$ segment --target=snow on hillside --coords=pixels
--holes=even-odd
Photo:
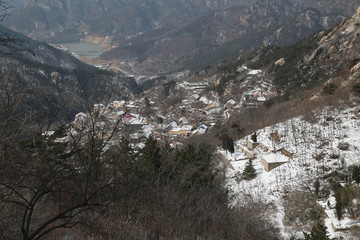
[[[289,226],[285,226],[284,221],[285,212],[283,198],[291,192],[300,191],[305,188],[312,187],[316,179],[337,169],[360,163],[359,155],[360,151],[360,107],[340,110],[329,108],[317,111],[307,115],[298,117],[257,131],[258,146],[253,150],[249,150],[247,146],[250,136],[236,142],[236,152],[232,154],[219,150],[229,161],[231,165],[227,169],[228,182],[229,188],[241,199],[243,195],[251,196],[254,200],[259,200],[269,205],[268,209],[273,209],[271,215],[275,223],[279,227],[282,234],[286,239],[290,238],[296,231]],[[266,173],[259,157],[267,156],[276,150],[280,153],[280,148],[284,152],[294,154],[292,158],[287,156],[288,162]],[[248,181],[239,179],[249,156],[254,158],[253,162],[257,175],[255,179]],[[325,223],[332,238],[340,236],[332,227],[338,223],[332,211],[327,210],[328,217],[325,218]]]

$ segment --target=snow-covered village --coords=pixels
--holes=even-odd
[[[360,107],[326,107],[258,130],[233,143],[233,150],[218,148],[215,153],[215,163],[225,169],[228,189],[235,196],[233,204],[239,204],[245,196],[265,205],[263,210],[275,225],[279,227],[282,236],[288,239],[292,237],[303,237],[303,230],[310,231],[312,227],[319,219],[323,219],[331,237],[343,237],[347,238],[347,232],[360,225],[358,217],[360,196],[353,194],[347,206],[342,208],[343,215],[339,218],[336,209],[335,193],[331,186],[334,180],[344,188],[351,188],[354,180],[351,176],[351,168],[357,164],[357,158],[360,152],[360,135],[358,130],[360,126]],[[78,113],[69,127],[67,135],[53,141],[64,142],[86,137],[89,130],[93,128],[96,135],[108,145],[116,144],[124,139],[128,140],[135,151],[141,150],[145,145],[146,140],[151,137],[174,148],[183,146],[183,140],[207,133],[219,123],[227,120],[234,114],[253,109],[263,105],[265,100],[273,94],[271,84],[263,79],[260,70],[252,70],[242,66],[239,71],[247,71],[247,79],[242,86],[243,94],[235,99],[221,100],[226,104],[221,104],[215,92],[205,90],[208,83],[200,82],[195,83],[181,82],[171,89],[169,95],[175,89],[184,93],[175,106],[171,105],[172,111],[161,111],[162,105],[148,98],[143,98],[136,101],[114,101],[108,104],[95,104],[91,113]],[[296,209],[291,209],[305,196],[311,196],[303,201],[310,201]],[[253,175],[249,177],[244,173],[249,164],[253,167]],[[55,132],[51,131],[43,134],[49,136]],[[324,179],[320,184],[318,179]]]
[[[291,0],[260,1],[254,0],[35,0],[0,0],[0,240],[212,240],[360,240],[360,0],[321,0],[313,1]]]

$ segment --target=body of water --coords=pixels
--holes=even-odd
[[[82,42],[78,41],[80,42],[61,43],[56,44],[59,45],[66,47],[70,52],[73,52],[77,54],[82,57],[93,58],[99,57],[103,52],[103,48],[102,50],[98,44],[97,44]]]

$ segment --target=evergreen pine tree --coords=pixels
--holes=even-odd
[[[228,140],[228,149],[230,153],[234,153],[235,149],[234,148],[234,144],[233,139],[229,137]]]
[[[157,143],[156,139],[151,136],[147,139],[147,140],[144,147],[140,152],[139,163],[139,165],[143,165],[140,167],[143,167],[143,171],[150,171],[150,173],[155,174],[153,173],[158,173],[159,170],[161,165],[161,161],[160,148]]]
[[[234,148],[234,144],[233,139],[228,136],[228,134],[223,134],[221,137],[223,149],[224,149],[230,152],[230,153],[234,153],[235,149]]]
[[[255,131],[251,136],[251,140],[254,142],[257,142],[257,134]]]
[[[335,207],[336,213],[338,220],[341,220],[342,219],[343,211],[342,213],[343,206],[341,200],[336,200],[336,204]]]
[[[323,223],[319,222],[318,223],[314,225],[311,231],[311,240],[330,240],[330,239],[327,233],[327,229],[325,225]]]
[[[320,195],[319,194],[320,186],[320,182],[317,178],[316,181],[314,183],[314,187],[316,196]]]
[[[246,164],[245,168],[242,175],[244,180],[250,180],[256,177],[256,171],[254,167],[253,168],[252,160],[249,159],[247,163]]]
[[[352,177],[354,181],[358,184],[360,183],[360,167],[358,166],[354,166],[352,170]]]

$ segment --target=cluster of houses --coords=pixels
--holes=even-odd
[[[248,108],[255,108],[262,104],[272,97],[276,96],[276,91],[272,84],[270,80],[266,79],[263,75],[262,70],[254,70],[248,69],[243,66],[248,72],[244,79],[244,85],[246,88],[243,94],[242,99],[242,106]]]
[[[82,113],[78,113],[71,125],[74,133],[86,130],[87,129],[91,129],[93,125],[97,135],[103,139],[111,136],[111,142],[115,142],[120,139],[125,138],[129,140],[135,147],[142,147],[144,143],[149,136],[154,136],[159,139],[169,141],[172,143],[177,142],[178,138],[188,137],[194,135],[205,134],[211,125],[202,123],[196,124],[190,124],[188,119],[184,117],[172,122],[168,123],[166,121],[161,123],[155,121],[150,117],[146,117],[141,115],[140,111],[143,106],[136,102],[114,101],[107,105],[101,104],[95,104],[91,114]]]
[[[251,106],[252,102],[262,103],[268,99],[271,95],[272,87],[271,83],[264,81],[261,70],[253,70],[242,67],[242,71],[246,71],[244,84],[245,88],[241,97],[237,96],[224,102],[213,91],[208,91],[210,82],[216,79],[205,79],[204,81],[190,82],[184,81],[177,83],[177,87],[184,93],[181,100],[174,105],[170,105],[164,112],[159,109],[167,103],[152,99],[155,101],[145,98],[134,101],[114,101],[108,104],[94,104],[92,113],[78,113],[71,125],[73,133],[81,132],[94,126],[98,136],[104,139],[111,136],[114,142],[126,137],[134,146],[141,146],[151,134],[158,139],[173,143],[177,143],[181,138],[204,134],[213,126],[217,123],[228,119],[233,112],[239,112],[241,108]],[[53,82],[57,84],[61,77],[56,73],[52,73]]]
[[[235,161],[236,162],[247,160],[252,160],[250,161],[258,160],[261,164],[266,172],[268,172],[280,166],[289,162],[294,156],[294,154],[284,148],[277,148],[279,149],[274,148],[269,145],[269,141],[265,141],[255,142],[249,139],[243,142],[237,144],[236,147],[237,151],[232,156],[231,161],[228,162],[225,157],[221,157],[223,163],[230,169],[234,169],[233,165]],[[273,141],[272,136],[274,134],[270,134],[268,140]]]

